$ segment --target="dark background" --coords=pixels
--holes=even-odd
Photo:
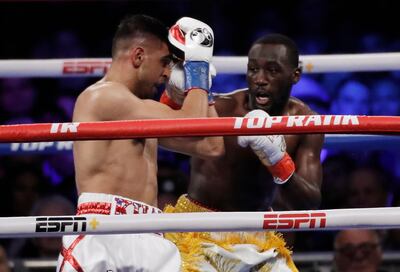
[[[258,33],[270,31],[285,33],[297,41],[306,39],[319,40],[324,46],[320,53],[340,53],[359,52],[362,47],[361,39],[365,34],[378,33],[386,44],[381,50],[389,51],[390,43],[398,39],[398,1],[319,1],[315,0],[299,1],[285,1],[26,1],[14,1],[0,2],[1,45],[0,46],[0,58],[30,58],[33,45],[61,30],[74,30],[88,49],[87,57],[107,57],[112,36],[120,19],[127,14],[143,13],[159,18],[168,25],[172,25],[179,17],[190,16],[204,21],[214,28],[216,38],[215,48],[216,54],[227,50],[235,54],[245,55],[251,43]],[[300,43],[300,52],[306,53],[307,48]]]

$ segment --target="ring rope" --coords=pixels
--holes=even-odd
[[[111,58],[74,58],[72,59],[44,59],[26,60],[20,59],[4,60],[0,60],[0,77],[95,77],[104,75],[111,63]],[[400,70],[400,53],[396,52],[389,52],[387,53],[342,54],[320,55],[306,55],[300,56],[300,62],[304,72],[309,73],[340,72],[359,72]],[[219,73],[224,74],[246,74],[248,58],[245,56],[215,56],[212,61]]]
[[[158,233],[169,232],[189,232],[254,231],[277,230],[281,231],[334,230],[353,228],[389,229],[400,227],[400,207],[389,207],[385,208],[320,210],[271,212],[221,212],[158,214],[137,214],[133,216],[109,215],[50,216],[10,217],[0,218],[0,238],[25,237],[39,237],[58,236],[74,234]]]
[[[77,140],[125,139],[136,138],[151,138],[193,136],[246,135],[301,134],[312,134],[325,133],[336,134],[341,133],[364,134],[400,134],[400,116],[368,116],[346,115],[294,115],[292,116],[275,116],[264,118],[225,117],[205,118],[167,119],[116,121],[90,122],[22,124],[18,125],[0,125],[0,142],[31,142]]]
[[[326,134],[323,148],[327,149],[342,150],[360,150],[364,151],[371,150],[387,150],[400,149],[400,137],[396,136],[366,135],[338,134],[332,134],[334,135]],[[73,141],[59,141],[55,142],[51,141],[52,142],[29,142],[19,143],[21,142],[13,143],[0,143],[0,155],[15,155],[38,154],[70,153],[73,147]]]

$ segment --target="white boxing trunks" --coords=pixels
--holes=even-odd
[[[93,271],[100,272],[115,272],[119,271],[130,272],[180,271],[181,263],[180,253],[173,243],[163,238],[162,234],[149,233],[145,234],[123,234],[101,235],[72,235],[63,237],[63,247],[58,259],[57,272],[89,272]],[[79,198],[78,203],[78,214],[128,215],[152,213],[162,213],[159,209],[141,202],[114,195],[93,193],[82,193]]]

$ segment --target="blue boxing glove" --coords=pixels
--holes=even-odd
[[[213,31],[207,24],[195,19],[187,17],[183,17],[177,21],[175,25],[170,28],[168,37],[171,44],[177,48],[184,52],[185,91],[187,92],[193,89],[202,89],[208,92],[210,88],[209,79],[209,64],[211,61],[213,53],[214,39]]]
[[[166,85],[166,95],[177,105],[182,105],[185,97],[185,75],[182,62],[178,62],[173,66],[171,70],[171,74],[168,82]],[[209,86],[211,89],[212,83],[212,79],[216,76],[217,72],[213,64],[209,64]],[[212,96],[212,92],[209,90],[209,95],[208,102],[209,100],[209,105],[213,105],[215,102]]]

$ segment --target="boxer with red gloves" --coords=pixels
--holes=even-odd
[[[191,177],[187,195],[182,195],[175,206],[166,208],[167,212],[251,211],[288,210],[306,210],[318,208],[321,196],[320,189],[322,178],[322,169],[320,157],[324,136],[316,134],[302,135],[294,135],[224,136],[225,155],[211,159],[191,158]],[[258,39],[251,47],[248,54],[247,77],[248,88],[235,90],[230,93],[215,95],[215,107],[220,117],[235,117],[266,118],[270,116],[309,115],[316,114],[303,102],[290,96],[292,85],[296,84],[300,78],[299,55],[296,44],[288,37],[278,34],[270,34]],[[281,235],[271,232],[261,233],[203,233],[199,235],[191,233],[174,234],[169,238],[185,251],[184,257],[189,257],[185,267],[189,267],[193,271],[223,271],[223,264],[230,264],[231,271],[298,271],[291,258],[290,252],[286,247]],[[191,258],[190,252],[194,252],[196,258]]]

